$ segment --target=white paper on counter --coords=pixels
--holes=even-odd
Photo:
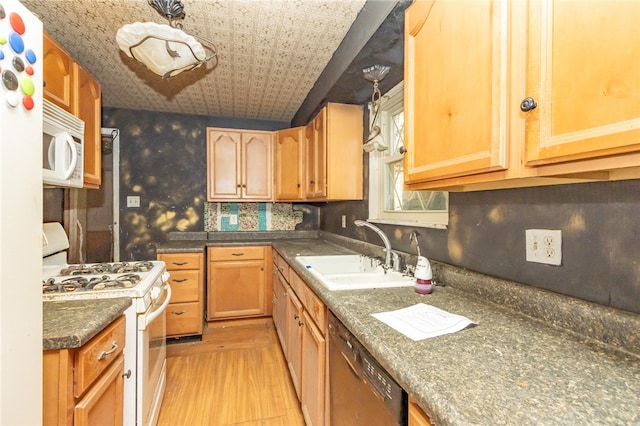
[[[450,313],[441,309],[421,303],[412,306],[394,311],[372,314],[372,316],[385,323],[396,330],[415,341],[421,340],[455,332],[462,330],[470,326],[476,325],[476,323],[465,317],[460,315]]]

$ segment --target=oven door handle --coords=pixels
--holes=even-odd
[[[164,312],[170,302],[172,292],[171,291],[171,286],[167,283],[165,286],[165,290],[167,293],[165,300],[160,307],[147,315],[145,315],[144,326],[144,330],[159,316]]]

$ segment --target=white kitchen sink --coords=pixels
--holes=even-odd
[[[384,269],[378,260],[362,255],[329,255],[327,256],[297,256],[296,261],[306,268],[312,274],[329,290],[345,290],[414,286],[414,279],[399,272]]]

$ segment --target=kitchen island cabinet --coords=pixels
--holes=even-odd
[[[209,321],[224,319],[265,316],[271,315],[271,305],[267,301],[272,292],[271,267],[271,246],[237,246],[233,247],[207,247],[208,272],[207,289],[207,317]]]
[[[45,302],[44,314],[43,391],[43,425],[58,425],[123,424],[124,363],[125,321],[123,314],[132,301],[128,298],[88,301]]]
[[[640,12],[638,2],[623,2],[617,8],[604,1],[586,4],[560,1],[536,2],[512,2],[505,0],[485,0],[469,3],[418,0],[405,11],[405,142],[404,179],[407,189],[482,190],[640,177],[640,63],[632,53],[640,50],[640,37],[635,30]]]
[[[170,276],[169,280],[172,290],[171,302],[167,308],[166,330],[168,338],[201,335],[203,331],[204,311],[204,253],[174,253],[166,254],[160,253],[157,257],[159,261],[164,261]]]

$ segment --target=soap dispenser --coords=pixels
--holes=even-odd
[[[415,270],[415,291],[420,294],[430,294],[433,290],[433,286],[432,281],[433,275],[430,263],[426,257],[420,255],[420,250],[417,238],[420,234],[416,231],[412,231],[410,235],[410,240],[415,242],[417,251],[418,258]]]

